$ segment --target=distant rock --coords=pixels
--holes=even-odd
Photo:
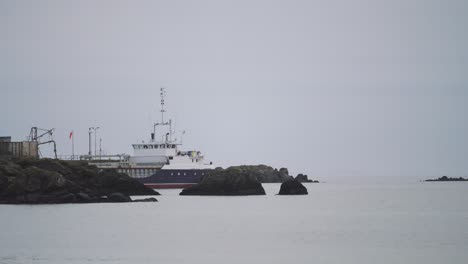
[[[218,195],[222,196],[241,195],[265,195],[265,191],[262,186],[257,177],[251,170],[242,166],[237,167],[231,167],[227,169],[218,169],[211,172],[203,177],[200,183],[188,188],[182,190],[181,195]]]
[[[303,174],[299,174],[295,177],[295,181],[296,180],[300,182],[306,182],[319,183],[319,181],[315,180],[308,179],[308,176]]]
[[[0,203],[4,203],[19,204],[24,203],[31,204],[54,203],[81,203],[104,202],[131,202],[130,195],[159,195],[159,193],[143,185],[136,180],[114,170],[101,170],[93,166],[89,166],[85,161],[69,161],[45,159],[6,159],[0,159]]]
[[[429,182],[446,181],[468,181],[468,179],[467,179],[461,177],[457,178],[452,178],[445,176],[443,176],[437,179],[429,179],[424,181]]]
[[[281,184],[280,190],[278,194],[279,195],[307,195],[308,193],[306,188],[302,183],[295,179],[294,180],[290,180],[285,182]]]

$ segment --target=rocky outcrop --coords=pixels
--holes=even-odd
[[[296,180],[300,182],[306,182],[319,183],[319,181],[308,179],[308,176],[304,174],[299,174],[295,177],[295,181]]]
[[[243,165],[241,166],[233,166],[228,168],[240,169],[256,176],[257,180],[263,183],[282,183],[290,180],[295,179],[301,182],[310,182],[317,183],[319,182],[309,179],[307,175],[302,174],[298,174],[295,178],[290,175],[287,168],[282,168],[278,169],[265,165]],[[222,168],[216,168],[216,170],[222,170]]]
[[[49,203],[81,203],[104,202],[127,202],[131,201],[130,195],[160,195],[155,191],[147,187],[135,180],[124,174],[119,173],[114,170],[101,170],[82,161],[66,161],[46,159],[0,159],[0,203],[11,203],[15,204],[22,203],[34,204]]]
[[[294,179],[295,180],[290,180],[285,182],[281,184],[280,190],[278,194],[279,195],[307,195],[308,193],[306,187],[301,183],[298,180]]]
[[[260,183],[257,179],[257,176],[250,170],[242,166],[237,167],[231,167],[227,169],[216,169],[203,177],[200,183],[185,189],[179,195],[218,195],[222,196],[241,195],[265,195],[265,191]]]
[[[276,169],[269,166],[263,165],[244,165],[240,166],[232,166],[227,169],[239,169],[245,172],[255,176],[259,182],[264,183],[279,183],[284,182],[293,178],[288,174],[288,169],[284,168]]]
[[[467,179],[461,177],[457,178],[446,177],[448,176],[443,176],[437,179],[429,179],[424,181],[428,182],[445,181],[468,181],[468,179]]]

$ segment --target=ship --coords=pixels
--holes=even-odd
[[[200,182],[201,178],[215,168],[212,162],[205,162],[204,156],[201,151],[195,150],[182,151],[182,139],[174,138],[173,124],[172,119],[165,120],[164,117],[166,111],[164,107],[166,92],[164,88],[160,88],[161,106],[161,120],[153,125],[153,130],[150,135],[148,142],[144,142],[132,144],[133,151],[133,155],[119,154],[121,155],[97,156],[85,156],[84,159],[88,159],[90,164],[102,169],[111,168],[115,169],[119,172],[124,173],[151,188],[157,189],[174,188],[186,188],[191,186]]]

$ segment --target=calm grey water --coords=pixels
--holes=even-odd
[[[389,178],[359,179],[355,181],[343,178],[326,179],[326,183],[306,185],[309,191],[309,196],[277,196],[279,184],[263,184],[269,195],[254,197],[180,197],[177,190],[163,190],[158,203],[56,205],[22,206],[0,205],[0,263],[237,263],[400,263],[468,263],[468,183],[422,183],[415,179],[397,179]]]

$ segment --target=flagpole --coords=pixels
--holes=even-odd
[[[74,139],[73,130],[71,134],[72,144],[72,160],[74,160]]]

